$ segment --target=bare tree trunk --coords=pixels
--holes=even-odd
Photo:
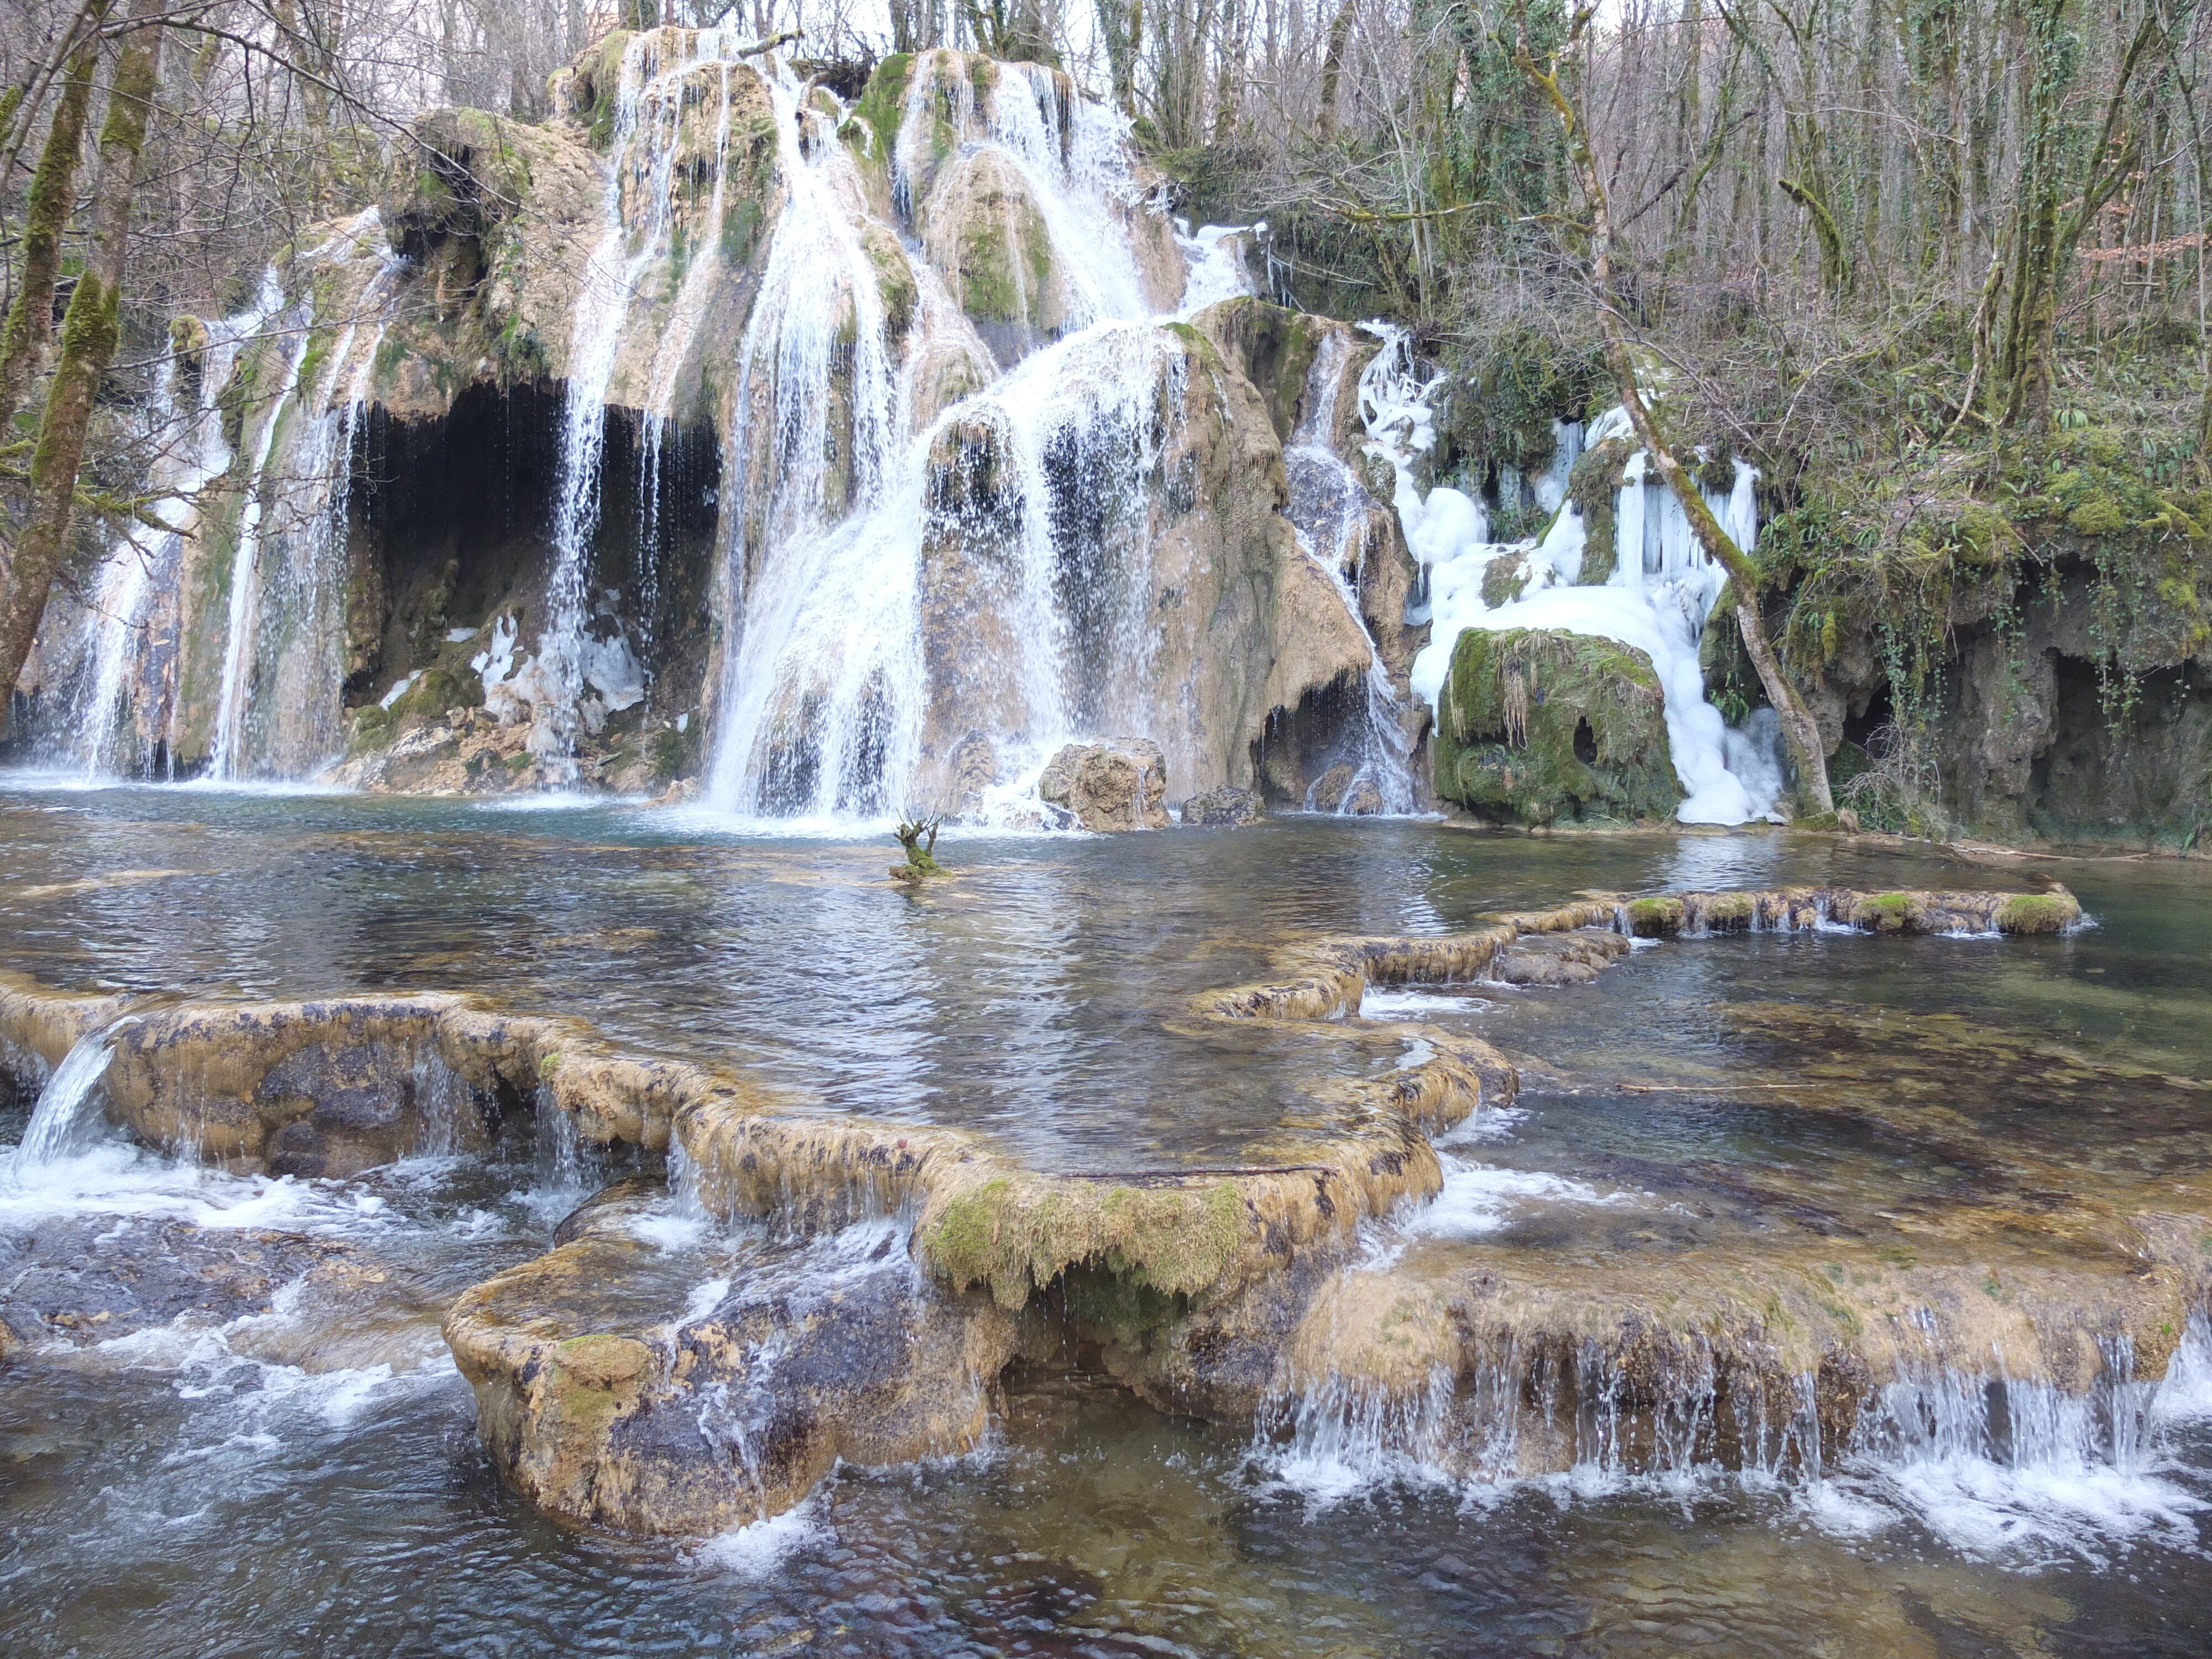
[[[2145,12],[2116,69],[2103,119],[2081,179],[2063,178],[2064,123],[2078,76],[2073,44],[2067,36],[2064,0],[2047,0],[2031,20],[2036,35],[2027,95],[2027,177],[2015,222],[2015,266],[1999,371],[2002,385],[2001,416],[2005,425],[2041,425],[2049,419],[2059,286],[2071,265],[2082,235],[2133,171],[2142,149],[2142,123],[2134,118],[2136,104],[2148,105],[2148,95],[2130,91],[2166,42],[2167,22],[2156,0]]]
[[[155,25],[128,36],[109,88],[109,104],[100,137],[88,253],[64,322],[59,354],[31,464],[25,531],[12,560],[0,560],[0,721],[3,723],[68,542],[78,473],[98,385],[115,354],[120,327],[120,287],[138,164],[158,76],[158,55],[165,30]]]
[[[1319,131],[1323,140],[1334,137],[1338,118],[1338,104],[1343,63],[1355,14],[1356,0],[1345,0],[1330,23],[1321,77]]]
[[[1135,113],[1135,71],[1142,45],[1143,15],[1141,0],[1095,0],[1095,11],[1102,46],[1107,58],[1113,97],[1117,106],[1126,114]]]
[[[25,251],[21,284],[0,337],[0,438],[5,437],[52,343],[53,301],[62,238],[75,206],[76,180],[96,60],[90,48],[80,52],[70,66],[30,188],[23,240]]]
[[[1704,550],[1726,570],[1735,592],[1738,627],[1798,766],[1801,793],[1816,812],[1831,812],[1833,805],[1817,722],[1779,665],[1769,641],[1759,603],[1762,583],[1759,570],[1723,528],[1670,447],[1640,391],[1628,342],[1613,301],[1610,283],[1611,229],[1607,192],[1578,108],[1559,84],[1555,59],[1549,69],[1538,64],[1528,46],[1524,13],[1516,55],[1523,71],[1552,103],[1563,128],[1571,163],[1581,183],[1589,215],[1593,279],[1608,365],[1641,445],[1675,495]],[[1580,13],[1563,51],[1571,56],[1591,13]]]

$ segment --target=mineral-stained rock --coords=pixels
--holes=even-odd
[[[152,1011],[118,1027],[101,1086],[107,1115],[152,1142],[235,1165],[308,1176],[344,1176],[427,1146],[481,1147],[488,1133],[468,1087],[439,1054],[440,1019],[457,1000],[434,996]]]
[[[1047,765],[1038,786],[1039,798],[1073,814],[1081,828],[1091,831],[1166,828],[1169,821],[1166,810],[1167,765],[1159,744],[1145,738],[1114,738],[1095,743],[1071,744],[1059,750]]]
[[[1366,816],[1381,812],[1385,805],[1381,793],[1371,780],[1360,776],[1358,769],[1347,761],[1331,767],[1315,781],[1309,793],[1309,805],[1313,811],[1334,815]]]
[[[1185,826],[1206,827],[1239,827],[1261,821],[1265,815],[1261,797],[1253,791],[1230,786],[1224,786],[1189,799],[1182,805],[1182,821]]]
[[[1632,647],[1600,638],[1545,630],[1468,629],[1454,647],[1436,730],[1435,786],[1439,794],[1488,819],[1540,824],[1592,818],[1670,817],[1683,794],[1673,769],[1659,683],[1647,656]]]
[[[1015,1319],[983,1295],[950,1295],[919,1273],[893,1227],[864,1228],[798,1245],[762,1247],[726,1265],[727,1293],[706,1314],[684,1317],[684,1289],[657,1249],[623,1234],[622,1204],[604,1206],[571,1243],[465,1291],[447,1317],[447,1339],[478,1395],[480,1434],[502,1471],[544,1509],[567,1518],[661,1533],[718,1532],[780,1512],[799,1502],[838,1460],[872,1465],[959,1453],[974,1445],[987,1423],[988,1385],[1014,1354]]]
[[[1491,965],[1491,975],[1504,983],[1520,986],[1552,987],[1587,983],[1631,948],[1629,938],[1609,929],[1583,928],[1559,933],[1525,935],[1497,954]]]

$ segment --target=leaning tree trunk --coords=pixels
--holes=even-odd
[[[1607,193],[1577,107],[1561,86],[1555,69],[1537,64],[1522,30],[1516,52],[1524,73],[1551,102],[1562,125],[1570,157],[1589,205],[1593,279],[1608,362],[1624,406],[1647,456],[1673,491],[1704,550],[1728,573],[1737,600],[1736,617],[1744,642],[1778,716],[1798,769],[1801,793],[1818,813],[1834,810],[1818,724],[1779,665],[1768,638],[1759,601],[1762,582],[1758,568],[1725,532],[1674,453],[1641,394],[1623,325],[1613,304],[1610,286],[1610,222]],[[1572,34],[1564,51],[1571,55],[1576,44]],[[1575,26],[1577,34],[1589,14]]]
[[[27,205],[21,283],[0,336],[0,437],[7,434],[52,340],[52,314],[62,238],[75,204],[76,181],[95,65],[95,54],[88,48],[77,55],[70,68],[33,177]]]
[[[115,353],[120,326],[119,295],[133,191],[156,80],[162,27],[152,25],[128,37],[110,87],[108,112],[101,131],[88,253],[63,325],[59,354],[31,463],[23,533],[12,562],[0,561],[0,722],[4,720],[68,542],[77,477],[97,387]]]

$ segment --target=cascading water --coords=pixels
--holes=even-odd
[[[309,305],[273,313],[297,331],[274,401],[259,429],[240,520],[229,583],[228,623],[210,763],[210,777],[231,782],[258,775],[302,776],[331,757],[337,744],[340,690],[345,671],[343,520],[350,484],[353,441],[388,319],[388,299],[404,261],[383,244],[380,217],[370,208],[330,243],[303,256],[303,264],[344,265],[376,249],[380,259],[328,351],[326,376],[303,386],[320,340]],[[364,316],[376,319],[370,343],[357,355]]]
[[[1401,814],[1414,811],[1418,800],[1411,762],[1416,737],[1404,720],[1405,701],[1394,684],[1361,607],[1358,588],[1365,553],[1370,499],[1363,483],[1333,445],[1348,343],[1341,331],[1325,336],[1308,376],[1304,412],[1284,453],[1290,496],[1288,511],[1304,551],[1329,579],[1369,647],[1369,661],[1363,677],[1364,708],[1354,775],[1338,794],[1338,810]]]
[[[247,763],[245,751],[246,720],[251,702],[261,584],[259,561],[261,526],[269,507],[265,483],[270,455],[298,383],[312,337],[311,331],[296,312],[282,314],[296,333],[272,407],[262,426],[250,468],[247,494],[242,507],[229,580],[226,641],[210,754],[210,775],[219,781],[233,781],[243,775]]]
[[[785,198],[739,359],[738,397],[728,447],[725,605],[736,642],[726,653],[708,797],[732,813],[882,815],[946,790],[946,755],[967,727],[988,739],[999,777],[1033,772],[1058,740],[1139,720],[1146,657],[1143,519],[1164,430],[1180,416],[1185,367],[1172,338],[1150,325],[1144,279],[1121,218],[1136,203],[1121,120],[1036,65],[999,65],[986,96],[964,58],[946,52],[918,59],[890,160],[891,199],[909,239],[899,247],[870,221],[867,190],[828,112],[786,77],[774,80]],[[976,328],[980,289],[952,295],[930,260],[981,283],[948,245],[981,225],[1007,249],[1003,322]],[[913,287],[895,323],[884,300],[886,280]]]
[[[64,738],[70,759],[91,776],[148,772],[168,749],[175,709],[174,610],[185,543],[202,522],[201,492],[232,464],[219,402],[242,351],[283,307],[283,296],[274,270],[266,273],[254,303],[232,316],[204,324],[204,340],[190,355],[191,374],[180,377],[179,358],[166,360],[156,373],[152,410],[149,514],[171,527],[144,546],[136,528],[119,539],[95,577],[96,599],[86,617],[77,649],[81,662],[68,702]]]
[[[607,420],[606,400],[634,305],[648,270],[669,252],[673,192],[691,70],[728,58],[735,38],[709,30],[646,30],[625,46],[615,95],[613,156],[603,198],[604,228],[584,270],[573,316],[562,426],[546,618],[537,660],[520,672],[534,710],[530,749],[556,771],[574,775],[573,751],[586,671],[589,565],[601,509],[601,475]],[[679,362],[690,335],[663,337],[669,365]],[[728,77],[724,70],[721,118],[726,137]],[[678,310],[696,328],[697,301]],[[720,171],[718,164],[716,224],[720,221]]]
[[[74,1043],[42,1088],[9,1169],[9,1178],[16,1186],[33,1185],[46,1167],[79,1151],[97,1124],[97,1091],[106,1073],[117,1033],[130,1021],[126,1018],[86,1034]]]
[[[1415,460],[1435,446],[1430,402],[1442,381],[1423,376],[1402,331],[1377,327],[1385,344],[1360,377],[1361,410],[1370,438],[1396,471],[1395,502],[1409,548],[1423,570],[1432,638],[1413,665],[1413,689],[1434,707],[1441,696],[1455,644],[1466,628],[1553,629],[1612,638],[1645,653],[1660,678],[1674,768],[1686,794],[1675,814],[1684,823],[1735,824],[1771,813],[1784,784],[1771,714],[1732,731],[1705,696],[1698,641],[1727,578],[1705,553],[1667,485],[1646,476],[1643,451],[1631,455],[1617,495],[1615,568],[1601,585],[1580,585],[1585,534],[1579,511],[1565,495],[1565,470],[1557,464],[1536,485],[1537,500],[1557,506],[1557,517],[1537,542],[1494,543],[1482,503],[1454,489],[1437,485],[1424,499],[1414,479]],[[1753,471],[1739,460],[1732,489],[1706,499],[1738,545],[1750,549],[1758,531]],[[1493,606],[1484,597],[1485,581],[1495,561],[1522,558],[1526,576],[1514,596]],[[1573,441],[1577,449],[1628,434],[1627,411],[1617,406]]]

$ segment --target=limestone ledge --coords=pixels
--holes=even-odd
[[[1390,1267],[1360,1267],[1350,1251],[1357,1225],[1442,1186],[1432,1137],[1517,1091],[1514,1065],[1479,1039],[1413,1023],[1426,1057],[1388,1078],[1338,1081],[1318,1091],[1320,1112],[1225,1170],[1051,1175],[1020,1167],[971,1133],[813,1111],[718,1068],[621,1055],[579,1021],[503,1014],[461,995],[363,997],[260,1005],[168,1004],[64,996],[12,978],[0,983],[0,1060],[29,1085],[88,1031],[112,1031],[104,1109],[144,1139],[240,1166],[344,1174],[436,1137],[465,1148],[512,1109],[562,1112],[582,1143],[670,1152],[688,1194],[722,1222],[764,1218],[788,1238],[821,1238],[866,1217],[897,1217],[906,1246],[821,1308],[738,1299],[684,1325],[625,1291],[653,1253],[613,1220],[580,1218],[546,1254],[463,1292],[445,1316],[446,1340],[478,1394],[482,1433],[502,1469],[552,1514],[647,1530],[711,1530],[789,1506],[838,1458],[876,1462],[963,1450],[982,1431],[991,1382],[1018,1352],[1042,1358],[1075,1345],[1152,1401],[1233,1423],[1328,1411],[1402,1424],[1423,1455],[1471,1474],[1532,1473],[1587,1459],[1599,1396],[1622,1465],[1655,1468],[1681,1454],[1769,1466],[1881,1432],[1885,1387],[1980,1370],[2000,1351],[2010,1373],[2075,1395],[2160,1374],[2210,1287],[2201,1180],[2060,1204],[2066,1172],[1981,1145],[1970,1126],[1842,1096],[1807,1100],[1904,1137],[1942,1137],[1945,1158],[2009,1159],[1983,1214],[1920,1219],[1914,1251],[1844,1237],[1760,1243],[1705,1233],[1665,1259],[1418,1244]],[[2051,933],[2079,922],[2072,895],[1799,888],[1633,897],[1598,894],[1437,937],[1322,939],[1286,951],[1276,978],[1196,998],[1194,1022],[1300,1021],[1318,1038],[1372,1040],[1358,1012],[1369,986],[1502,978],[1542,983],[1545,963],[1593,975],[1625,954],[1625,938],[1825,927],[1883,933]],[[702,1439],[697,1398],[751,1379],[778,1403],[750,1441]],[[760,1370],[775,1344],[813,1358],[789,1379]],[[2201,1091],[2191,1079],[2131,1078],[2130,1087]],[[2046,1063],[1992,1048],[1978,1066]],[[2119,1081],[2087,1066],[2092,1091]]]
[[[1362,992],[1370,985],[1449,983],[1482,978],[1498,955],[1520,938],[1589,928],[1609,929],[1637,938],[1703,937],[1729,933],[1808,931],[1831,926],[1883,933],[2050,933],[2078,926],[2083,913],[2071,893],[2056,884],[2047,892],[1897,890],[1868,894],[1837,886],[1796,886],[1753,891],[1698,892],[1641,896],[1593,894],[1545,911],[1504,913],[1468,932],[1428,937],[1323,939],[1295,946],[1279,959],[1281,979],[1203,994],[1194,1001],[1194,1011],[1206,1018],[1322,1020],[1358,1014]]]

